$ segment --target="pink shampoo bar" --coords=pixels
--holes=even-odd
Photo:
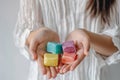
[[[70,64],[75,61],[75,60],[77,56],[74,52],[73,54],[64,52],[63,56],[62,57],[62,63],[65,64]]]
[[[65,42],[62,44],[63,52],[72,53],[76,53],[76,49],[73,41],[69,41]]]

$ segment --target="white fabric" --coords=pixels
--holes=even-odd
[[[63,75],[61,75],[59,74],[55,80],[101,80],[105,78],[100,77],[100,69],[104,66],[108,66],[112,64],[120,62],[120,8],[118,4],[115,5],[113,12],[110,17],[110,26],[106,25],[101,25],[100,21],[101,21],[100,17],[96,18],[91,20],[89,16],[86,14],[84,12],[87,0],[20,0],[20,10],[18,15],[18,19],[15,31],[15,34],[16,42],[20,49],[21,53],[27,57],[29,60],[29,54],[27,49],[25,45],[25,41],[31,31],[40,27],[43,25],[50,28],[54,30],[59,34],[62,43],[64,41],[68,33],[69,33],[75,29],[78,28],[84,28],[88,30],[99,34],[103,34],[111,36],[114,44],[119,50],[115,53],[109,57],[104,60],[103,57],[98,54],[91,48],[88,56],[80,64],[73,72],[69,72]],[[37,63],[31,61],[30,73],[29,80],[47,80],[46,76],[41,75],[40,71],[39,71]],[[119,3],[119,0],[117,0],[117,3]],[[116,10],[115,8],[116,6]]]

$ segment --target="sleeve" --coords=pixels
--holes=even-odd
[[[114,44],[118,49],[118,51],[114,53],[112,53],[114,54],[110,56],[106,58],[105,57],[105,61],[108,65],[120,62],[120,6],[117,10],[117,13],[115,14],[115,18],[112,18],[113,20],[111,24],[110,26],[109,24],[108,28],[107,26],[105,30],[104,28],[104,31],[101,33],[107,35],[113,38],[112,39],[112,40]],[[112,15],[112,17],[113,17],[113,16]]]
[[[30,32],[34,30],[40,28],[38,27],[42,27],[43,23],[42,16],[41,8],[40,5],[39,0],[20,0],[20,8],[18,14],[18,18],[16,24],[16,26],[14,32],[14,38],[16,46],[19,47],[20,53],[21,53],[28,59],[30,59],[30,57],[27,46],[25,45],[26,39],[29,35]]]
[[[104,56],[106,62],[108,63],[106,64],[110,64],[108,65],[115,63],[120,62],[120,26],[116,25],[115,24],[113,28],[110,28],[101,33],[107,35],[111,37],[114,45],[117,47],[118,51],[114,53],[112,53],[114,54],[110,56],[105,58]]]

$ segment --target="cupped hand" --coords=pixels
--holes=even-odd
[[[90,38],[86,30],[82,29],[77,29],[75,30],[68,35],[66,41],[72,41],[70,40],[74,41],[74,43],[76,47],[77,53],[76,51],[77,56],[76,60],[70,64],[65,64],[61,67],[60,72],[61,74],[62,72],[62,74],[67,72],[70,71],[74,70],[80,63],[85,57],[86,55],[87,57],[90,47]]]
[[[56,67],[48,67],[44,66],[44,56],[43,58],[45,51],[46,53],[46,46],[49,41],[52,42],[59,42],[59,37],[57,33],[49,29],[49,28],[48,28],[45,27],[41,28],[30,33],[29,37],[27,39],[26,45],[27,44],[29,48],[30,54],[31,55],[33,60],[37,61],[38,64],[41,72],[45,75],[47,75],[48,78],[55,78],[57,75],[57,71]]]

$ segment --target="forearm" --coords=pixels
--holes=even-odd
[[[97,52],[102,55],[106,56],[110,56],[111,55],[118,50],[114,45],[112,41],[112,38],[111,37],[106,35],[102,35],[90,32],[87,31],[89,36],[90,36],[90,38],[91,42],[90,40],[91,44],[90,42],[92,48],[94,48],[96,52]]]

